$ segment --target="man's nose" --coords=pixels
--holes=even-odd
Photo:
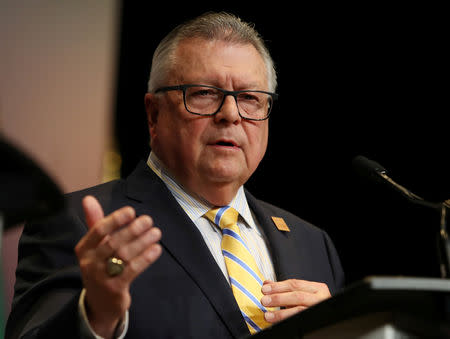
[[[217,113],[214,118],[215,118],[216,122],[225,121],[232,123],[236,123],[241,121],[241,116],[240,116],[238,108],[236,99],[231,95],[229,95],[224,98],[224,100],[223,104],[221,108]]]

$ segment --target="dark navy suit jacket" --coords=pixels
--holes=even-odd
[[[136,279],[131,286],[132,303],[129,313],[129,327],[126,338],[243,338],[249,334],[229,285],[208,249],[200,233],[160,179],[142,161],[127,179],[114,181],[67,195],[69,210],[42,223],[26,224],[19,246],[19,259],[12,311],[7,322],[6,338],[79,338],[78,301],[82,286],[77,260],[74,254],[74,247],[87,230],[81,203],[82,198],[89,193],[98,198],[106,214],[126,205],[134,207],[137,215],[148,214],[162,231],[163,256]],[[328,235],[323,231],[288,212],[262,201],[258,200],[246,191],[246,195],[249,205],[266,236],[278,281],[293,278],[325,282],[333,295],[343,286],[343,273],[337,253]],[[282,217],[290,228],[290,232],[279,231],[272,220],[271,216]]]

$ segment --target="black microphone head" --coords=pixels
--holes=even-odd
[[[353,167],[358,174],[364,177],[367,177],[378,180],[381,179],[380,174],[386,172],[385,168],[378,163],[363,156],[359,155],[354,158],[352,162]]]

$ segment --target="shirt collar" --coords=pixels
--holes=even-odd
[[[161,161],[154,152],[150,152],[150,154],[147,163],[150,168],[158,175],[168,188],[172,194],[193,222],[195,222],[214,206],[204,199],[194,197],[188,193],[186,191],[170,174]],[[229,205],[237,210],[239,214],[244,220],[246,225],[250,227],[255,227],[255,225],[246,198],[243,186],[240,186],[236,195],[232,200]]]

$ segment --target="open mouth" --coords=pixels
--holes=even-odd
[[[221,147],[238,148],[240,147],[232,140],[227,140],[221,139],[223,140],[218,140],[212,143],[211,145]]]
[[[216,143],[216,145],[221,146],[225,146],[234,147],[235,145],[231,142],[224,141],[220,141]]]

